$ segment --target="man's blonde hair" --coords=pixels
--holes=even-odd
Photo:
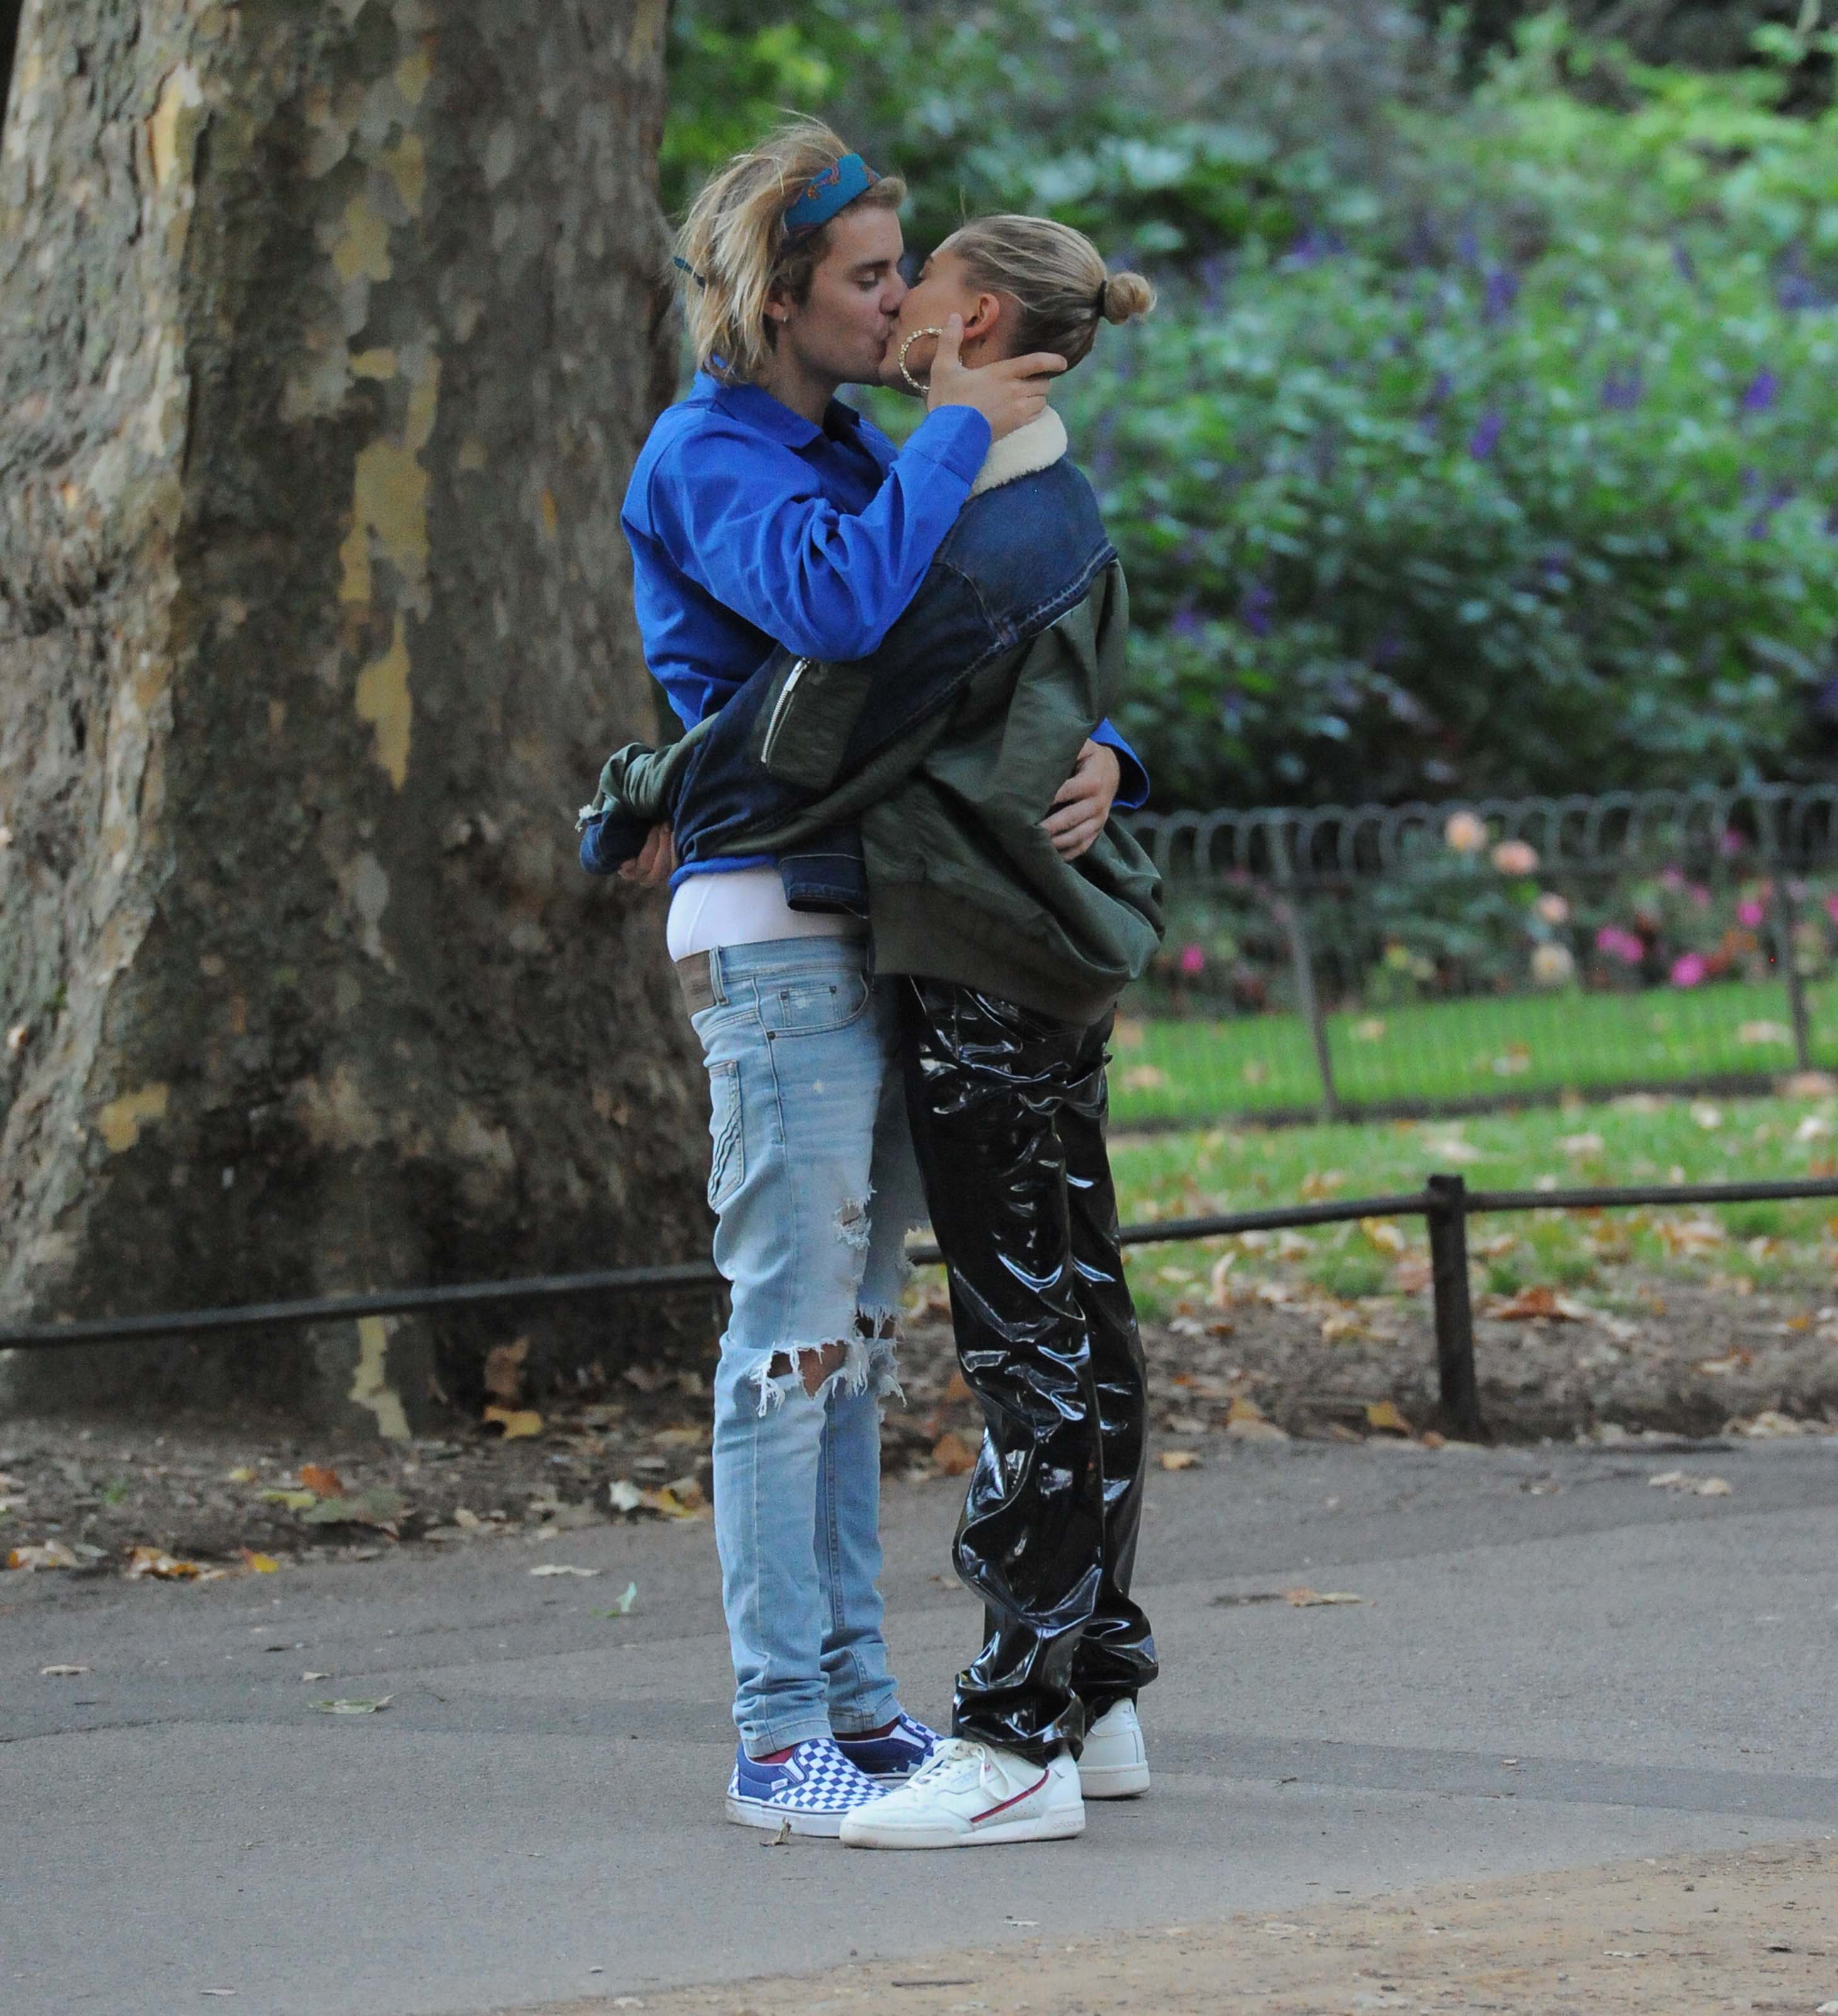
[[[1131,271],[1110,274],[1102,256],[1085,235],[1054,219],[1005,214],[972,221],[952,234],[944,247],[958,254],[974,285],[1009,295],[1022,311],[1013,344],[1016,355],[1044,351],[1063,356],[1069,367],[1081,361],[1092,348],[1101,320],[1120,324],[1151,311],[1156,301],[1155,289],[1145,277]]]
[[[676,253],[685,268],[686,317],[697,367],[727,382],[757,379],[772,354],[775,331],[764,310],[775,287],[801,304],[829,246],[829,225],[789,239],[782,223],[786,211],[808,185],[851,151],[843,140],[821,121],[800,117],[776,129],[718,171],[696,196],[679,232]],[[905,196],[905,183],[897,176],[878,179],[852,203],[896,210]]]

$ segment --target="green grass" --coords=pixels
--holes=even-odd
[[[1473,1100],[1738,1074],[1776,1075],[1795,1067],[1785,985],[1761,982],[1620,995],[1576,992],[1405,1006],[1329,1017],[1329,1044],[1340,1096],[1347,1103]],[[1318,1106],[1322,1092],[1307,1026],[1297,1017],[1140,1021],[1122,1017],[1111,1080],[1114,1123],[1204,1120]],[[1816,1063],[1838,1067],[1838,981],[1808,988]]]
[[[1436,1121],[1113,1134],[1112,1156],[1125,1222],[1268,1208],[1280,1203],[1416,1190],[1431,1171],[1459,1172],[1476,1187],[1798,1179],[1832,1173],[1838,1164],[1838,1098],[1696,1100],[1641,1096],[1606,1103]],[[1787,1284],[1830,1295],[1837,1255],[1838,1200],[1588,1213],[1556,1210],[1475,1218],[1470,1247],[1491,1293],[1544,1283],[1610,1301],[1631,1276],[1670,1273],[1721,1281],[1732,1291]],[[1398,1257],[1355,1224],[1303,1232],[1134,1249],[1129,1259],[1131,1284],[1146,1314],[1164,1315],[1182,1301],[1203,1297],[1208,1273],[1224,1251],[1238,1249],[1234,1275],[1295,1274],[1346,1300],[1390,1286]],[[1421,1221],[1402,1220],[1411,1254],[1424,1251]]]

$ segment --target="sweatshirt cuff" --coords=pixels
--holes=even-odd
[[[1147,801],[1150,791],[1150,782],[1145,765],[1106,718],[1092,731],[1092,740],[1111,749],[1118,758],[1120,779],[1113,805],[1115,809],[1127,811],[1139,810]]]
[[[968,485],[975,481],[994,439],[989,421],[979,410],[968,406],[943,406],[930,412],[906,442],[901,453],[921,455]]]

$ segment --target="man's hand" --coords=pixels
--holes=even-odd
[[[638,855],[617,868],[617,877],[640,887],[653,888],[664,883],[674,872],[676,863],[671,829],[667,824],[657,824],[652,828]]]
[[[937,342],[929,376],[926,403],[929,412],[948,406],[968,406],[984,413],[997,441],[1038,417],[1045,408],[1047,386],[1052,376],[1066,369],[1066,359],[1053,353],[1033,353],[975,368],[967,367],[961,362],[962,318],[954,314],[948,318]]]
[[[1062,858],[1076,859],[1092,845],[1103,830],[1120,781],[1120,765],[1114,750],[1089,739],[1083,744],[1073,775],[1055,794],[1054,809],[1042,825]]]

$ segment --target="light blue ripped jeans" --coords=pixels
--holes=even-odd
[[[906,1229],[924,1218],[922,1188],[906,1128],[892,988],[872,980],[865,938],[804,938],[729,947],[709,955],[715,1002],[693,1017],[710,1075],[714,1262],[732,1291],[715,1384],[713,1459],[715,1525],[736,1687],[734,1718],[747,1753],[759,1756],[808,1738],[876,1729],[900,1712],[883,1638],[879,1534],[879,1410],[884,1397],[896,1394],[895,1332]],[[845,1362],[811,1396],[800,1376],[810,1354],[843,1343]]]

